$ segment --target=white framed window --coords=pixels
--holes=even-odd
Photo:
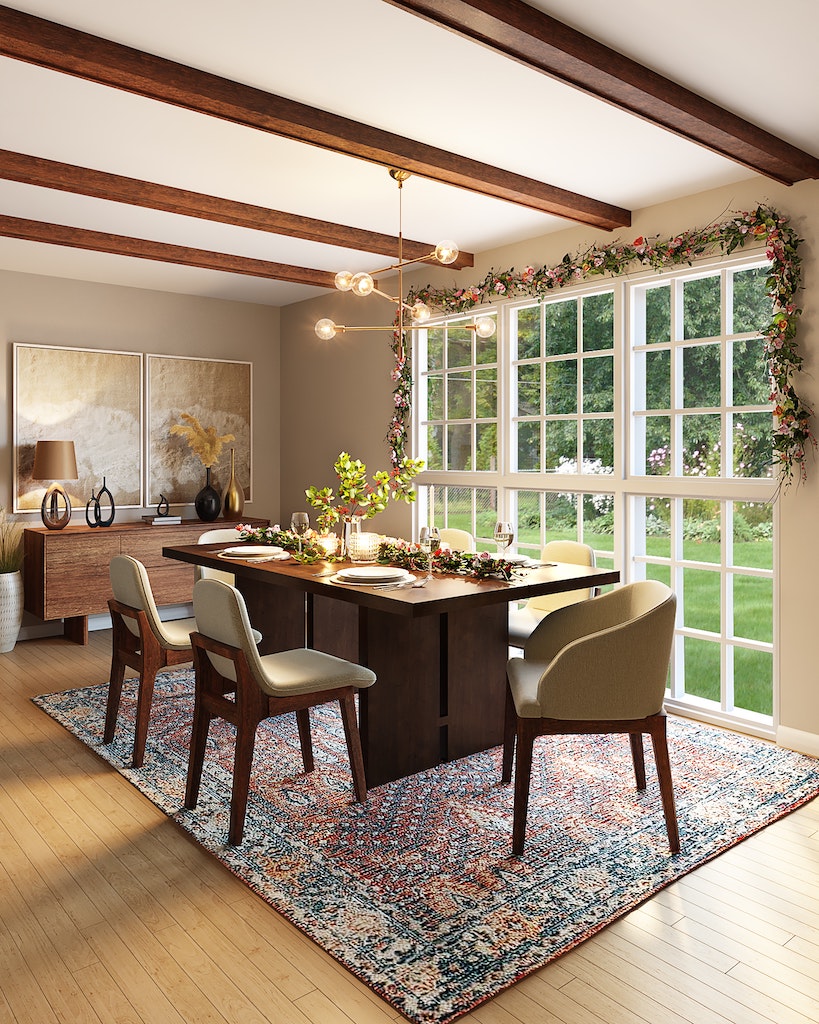
[[[427,459],[418,514],[444,525],[468,528],[482,548],[493,551],[492,524],[496,517],[514,522],[517,548],[532,555],[549,539],[572,538],[592,544],[600,565],[618,567],[625,582],[648,577],[667,581],[678,595],[678,617],[668,694],[669,707],[761,735],[773,735],[776,723],[776,486],[771,457],[772,420],[766,362],[759,331],[770,318],[765,255],[741,253],[658,274],[652,271],[569,286],[541,300],[509,300],[494,307],[499,333],[487,342],[457,328],[464,318],[452,318],[417,333],[416,454]]]

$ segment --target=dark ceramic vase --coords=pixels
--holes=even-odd
[[[219,516],[221,509],[221,495],[211,484],[211,472],[209,466],[206,470],[206,484],[197,494],[194,502],[197,515],[199,519],[208,522],[216,520]]]

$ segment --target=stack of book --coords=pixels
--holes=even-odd
[[[142,520],[150,525],[176,525],[181,524],[182,520],[181,515],[143,515]]]

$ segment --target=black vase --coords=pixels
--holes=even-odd
[[[206,467],[206,484],[197,494],[194,502],[197,515],[199,519],[208,522],[216,520],[219,516],[221,509],[221,495],[211,484],[211,469]]]

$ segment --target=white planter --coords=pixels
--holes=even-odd
[[[0,654],[13,650],[17,640],[21,624],[23,612],[23,588],[22,573],[19,571],[10,573],[0,573]]]

